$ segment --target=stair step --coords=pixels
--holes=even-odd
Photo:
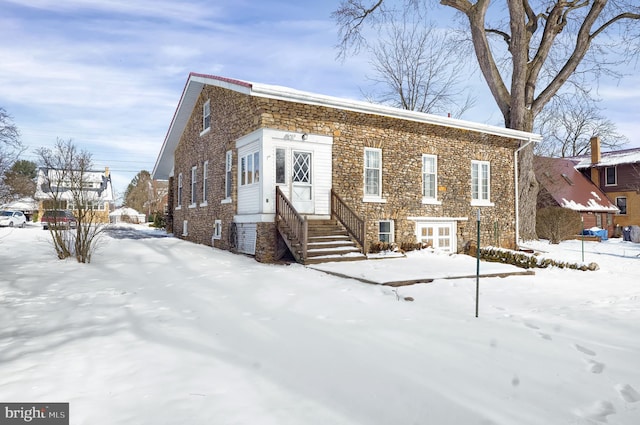
[[[362,254],[357,255],[351,254],[352,255],[334,256],[330,256],[314,257],[308,258],[304,262],[305,265],[312,264],[316,264],[330,262],[360,261],[368,258]]]

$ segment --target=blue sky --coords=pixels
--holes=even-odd
[[[92,153],[97,168],[110,166],[115,187],[121,194],[138,171],[152,169],[190,71],[285,86],[340,97],[361,98],[360,88],[366,86],[367,60],[359,55],[342,62],[336,61],[337,29],[329,14],[338,6],[339,0],[306,1],[292,0],[183,0],[0,0],[0,103],[13,117],[29,150],[24,158],[35,160],[33,149],[54,144],[57,138],[68,139]],[[640,146],[640,127],[637,110],[640,100],[640,76],[623,79],[622,85],[600,84],[599,93],[605,100],[606,114],[631,141],[629,147]],[[462,118],[501,126],[501,118],[477,74],[471,78],[479,103]]]

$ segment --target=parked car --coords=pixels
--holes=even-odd
[[[75,228],[77,225],[77,220],[71,212],[67,210],[46,210],[40,220],[44,230],[47,230],[49,227],[54,228],[58,227],[61,228]]]
[[[18,227],[23,228],[27,220],[25,215],[20,211],[0,211],[0,226],[14,227]]]

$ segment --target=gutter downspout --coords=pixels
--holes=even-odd
[[[514,162],[515,166],[514,170],[515,198],[515,233],[516,249],[519,244],[520,239],[519,226],[519,187],[518,182],[519,178],[518,173],[519,169],[518,164],[518,153],[523,149],[535,141],[533,138],[529,137],[527,142],[516,150],[514,153]]]

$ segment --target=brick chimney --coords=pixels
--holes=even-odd
[[[591,151],[591,180],[596,186],[600,187],[600,182],[599,169],[595,166],[601,161],[601,146],[599,137],[595,136],[590,139]]]
[[[600,162],[601,158],[601,148],[600,141],[599,137],[595,136],[590,139],[591,151],[591,159],[592,165],[594,165]]]

